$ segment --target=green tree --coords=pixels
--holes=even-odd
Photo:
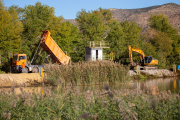
[[[171,39],[168,35],[169,34],[159,31],[158,31],[154,29],[148,29],[146,33],[143,36],[146,41],[145,40],[144,44],[145,42],[144,47],[145,50],[145,46],[146,47],[146,49],[150,50],[147,55],[150,56],[150,55],[158,59],[159,63],[158,63],[160,68],[165,68],[167,63],[168,63],[167,58],[172,52],[173,48],[172,45],[173,41]],[[146,46],[145,45],[149,45],[147,46]]]
[[[173,46],[175,47],[177,44],[179,39],[178,30],[177,28],[173,28],[172,24],[171,26],[169,19],[168,21],[168,17],[162,14],[158,14],[160,15],[151,15],[151,16],[148,20],[149,23],[151,28],[155,29],[162,32],[167,33],[169,37],[173,40]]]
[[[143,50],[144,54],[147,56],[153,56],[151,57],[156,58],[156,50],[155,46],[152,45],[149,38],[149,33],[148,35],[149,32],[144,33],[146,34],[141,35],[140,40],[142,42],[139,42],[139,49]]]
[[[161,54],[163,54],[166,58],[172,51],[172,41],[168,36],[167,34],[163,32],[157,31],[156,35],[155,33],[153,37],[154,38],[150,38],[150,42],[155,46],[157,52],[161,52]]]
[[[23,27],[21,21],[19,21],[18,15],[15,10],[13,10],[10,12],[8,12],[8,10],[4,5],[2,0],[0,0],[0,32],[0,49],[1,53],[0,53],[2,57],[1,58],[1,63],[5,65],[8,61],[8,52],[12,52],[17,53],[20,51],[20,47],[22,43],[21,36],[22,30],[23,32]]]
[[[134,45],[132,46],[138,47],[139,41],[141,34],[142,28],[138,25],[136,25],[138,24],[132,21],[125,21],[120,23],[123,29],[124,34],[125,32],[125,36],[126,42],[130,45]]]
[[[22,20],[23,18],[24,12],[24,8],[19,7],[15,5],[13,5],[9,7],[8,10],[9,13],[13,13],[15,11],[18,16],[19,20]]]
[[[125,50],[126,52],[124,54],[123,58],[127,58],[129,57],[128,54],[129,56],[128,51],[128,45],[130,45],[137,48],[141,47],[139,45],[139,43],[141,43],[140,39],[141,35],[142,28],[138,25],[137,24],[136,22],[132,21],[125,21],[120,23],[123,29],[123,31],[125,34],[125,38],[126,42],[125,46],[127,46]],[[141,61],[140,60],[140,55],[137,53],[133,52],[133,60],[137,62]]]
[[[124,34],[123,29],[122,27],[118,21],[114,21],[109,24],[110,30],[108,31],[108,35],[106,39],[107,42],[108,40],[110,47],[110,49],[109,54],[112,50],[114,53],[116,61],[117,60],[121,59],[119,58],[122,57],[127,51],[126,52],[127,48],[127,44],[125,38],[125,32]]]
[[[52,37],[60,47],[63,51],[67,51],[68,56],[70,56],[72,61],[75,62],[81,60],[82,60],[81,53],[80,55],[81,51],[79,51],[78,47],[80,47],[81,42],[81,38],[80,36],[78,27],[73,24],[70,23],[70,21],[62,22],[59,18],[59,22],[57,19],[57,23],[58,27],[53,25],[54,27],[51,28],[52,32]],[[83,49],[84,51],[84,48]]]
[[[168,63],[173,64],[178,61],[180,60],[180,56],[179,58],[180,53],[179,49],[180,43],[180,34],[179,36],[177,28],[173,28],[173,27],[170,23],[167,16],[163,15],[164,14],[161,14],[157,15],[151,15],[151,16],[148,21],[150,25],[150,27],[156,30],[161,32],[161,35],[164,34],[166,35],[161,37],[166,37],[167,40],[168,38],[171,42],[172,50],[170,49],[166,49],[167,53],[169,53],[168,50],[171,50],[171,53],[166,56],[166,61],[168,61]],[[164,40],[163,42],[165,42]]]
[[[57,44],[63,51],[67,51],[68,55],[68,56],[72,57],[72,61],[77,61],[81,59],[81,57],[79,57],[77,50],[77,44],[81,43],[80,38],[79,31],[78,27],[72,24],[68,21],[65,22],[62,16],[56,17],[54,13],[54,8],[46,5],[43,5],[39,2],[38,2],[33,6],[34,5],[29,5],[24,8],[24,12],[23,21],[24,28],[23,37],[24,37],[23,48],[24,53],[28,54],[30,60],[34,56],[35,52],[35,51],[39,43],[41,35],[43,30],[48,30],[51,32],[51,36],[53,39]],[[42,64],[45,59],[44,59],[47,55],[47,54],[43,49],[37,60],[36,64]]]
[[[100,16],[106,24],[107,23],[111,20],[112,20],[112,14],[110,10],[104,9],[102,9],[101,7],[97,10],[91,12],[93,13]]]
[[[24,29],[23,34],[23,43],[22,48],[23,52],[27,54],[29,59],[31,59],[32,58],[39,43],[41,35],[43,30],[49,30],[51,26],[53,20],[54,14],[54,8],[47,5],[43,5],[39,2],[37,2],[34,6],[32,5],[25,6],[24,10],[23,21],[22,19]],[[41,62],[44,56],[45,52],[42,52],[40,58],[40,60]]]
[[[101,8],[98,10],[86,12],[83,8],[79,13],[78,11],[76,21],[78,22],[79,28],[83,36],[83,40],[88,41],[100,41],[104,39],[105,37],[105,31],[108,30],[108,26],[107,24],[108,20],[110,20],[112,16],[111,12],[107,10],[105,10]]]
[[[133,47],[137,47],[139,46],[139,42],[141,31],[142,30],[140,26],[138,26],[135,22],[131,22],[127,21],[119,23],[118,21],[114,20],[110,22],[109,23],[109,28],[110,28],[108,32],[108,36],[107,36],[106,40],[109,41],[110,47],[110,51],[113,51],[115,55],[115,60],[117,61],[121,60],[123,62],[121,63],[126,63],[129,59],[128,49],[128,45],[135,46]],[[139,55],[134,55],[133,59],[134,58],[138,58],[139,60]],[[135,54],[134,52],[133,54]]]
[[[177,29],[173,28],[168,19],[168,16],[166,16],[162,14],[154,14],[156,15],[151,15],[149,19],[148,20],[150,27],[162,32],[168,33],[169,34],[173,34],[178,32]]]

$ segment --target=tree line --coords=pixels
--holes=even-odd
[[[109,42],[110,49],[106,49],[105,51],[108,55],[112,50],[114,53],[114,60],[120,62],[124,64],[128,64],[129,60],[128,51],[128,44],[143,50],[146,55],[150,56],[150,55],[159,60],[159,67],[162,68],[169,67],[173,64],[179,64],[180,54],[180,36],[178,33],[178,29],[172,27],[169,21],[167,16],[160,14],[151,15],[148,20],[149,26],[147,30],[142,32],[142,28],[135,22],[129,21],[120,22],[112,18],[112,14],[110,10],[100,8],[96,10],[87,11],[83,9],[77,13],[76,18],[77,26],[73,24],[69,21],[64,20],[63,16],[55,16],[54,8],[43,4],[38,2],[34,5],[29,5],[22,8],[14,5],[9,7],[5,7],[2,0],[0,0],[0,52],[1,70],[5,71],[9,63],[8,53],[23,53],[27,54],[29,62],[35,53],[37,47],[39,43],[41,35],[43,30],[49,30],[51,33],[51,37],[53,38],[63,51],[67,51],[68,54],[73,62],[83,61],[85,56],[85,46],[88,41],[105,41]],[[42,51],[36,64],[42,64],[44,61],[47,54],[45,51]],[[133,53],[134,59],[136,61],[140,60],[138,53]]]

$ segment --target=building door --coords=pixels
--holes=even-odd
[[[96,50],[96,60],[98,60],[98,50]]]

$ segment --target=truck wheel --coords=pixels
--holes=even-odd
[[[36,67],[32,69],[32,73],[38,73],[39,71],[37,67]]]
[[[28,73],[28,67],[27,69],[26,67],[22,69],[22,73]]]

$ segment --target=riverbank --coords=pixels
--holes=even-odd
[[[38,73],[17,73],[15,74],[0,74],[0,86],[6,87],[17,86],[26,86],[37,85],[44,82],[42,77],[40,77]]]
[[[78,87],[73,87],[67,86],[65,89],[63,86],[59,86],[54,90],[51,89],[51,87],[46,87],[43,92],[37,93],[31,93],[25,92],[21,87],[21,94],[15,95],[13,87],[7,95],[0,91],[0,103],[3,107],[0,110],[1,114],[0,119],[55,119],[53,120],[60,119],[90,119],[94,120],[99,119],[109,119],[107,120],[116,119],[133,119],[137,120],[146,119],[180,119],[180,113],[179,109],[180,105],[180,94],[172,94],[171,91],[165,92],[161,92],[155,95],[145,90],[129,89],[123,89],[115,90],[111,89],[106,83],[103,90],[97,89],[95,91],[90,89],[82,92]]]
[[[51,66],[46,66],[46,72],[44,73],[44,77],[42,78],[37,74],[39,73],[28,73],[8,74],[0,74],[0,86],[8,87],[15,86],[25,86],[23,85],[29,86],[34,85],[38,85],[42,83],[50,85],[57,85],[61,84],[68,85],[66,84],[77,85],[85,85],[94,84],[94,85],[106,83],[112,83],[121,82],[126,83],[133,79],[159,78],[166,77],[178,76],[178,73],[174,73],[171,71],[166,69],[150,70],[141,70],[139,74],[136,73],[136,70],[129,70],[129,66],[126,66],[118,63],[107,61],[86,61],[88,62],[84,62],[74,63],[70,65],[66,66],[53,65]],[[177,72],[179,72],[178,69]]]
[[[128,66],[125,66],[121,64],[109,61],[88,61],[84,62],[73,63],[70,65],[64,65],[60,66],[59,64],[47,65],[45,67],[44,77],[42,78],[37,74],[39,73],[20,73],[4,74],[0,74],[0,86],[6,87],[17,86],[22,86],[27,85],[25,86],[37,85],[43,83],[47,85],[57,85],[61,84],[65,85],[69,84],[74,85],[80,85],[99,84],[108,83],[121,82],[125,82],[130,81],[131,77],[127,75],[128,70]]]
[[[158,78],[167,77],[171,77],[178,76],[179,75],[179,71],[178,70],[175,74],[173,71],[166,69],[158,69],[156,70],[140,70],[140,74],[137,74],[137,70],[129,70],[128,75],[135,79],[148,78]]]

